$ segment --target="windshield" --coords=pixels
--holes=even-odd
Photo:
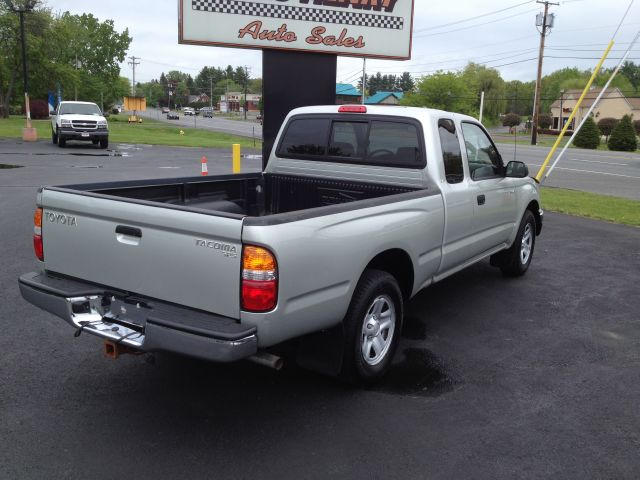
[[[90,115],[101,116],[101,112],[97,105],[93,104],[66,104],[62,103],[60,107],[60,115],[70,114],[83,115]]]

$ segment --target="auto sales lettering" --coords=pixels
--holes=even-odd
[[[348,29],[344,27],[338,36],[332,35],[324,35],[328,29],[322,26],[317,26],[311,30],[310,35],[304,40],[311,45],[317,45],[321,44],[328,46],[362,48],[366,46],[362,35],[357,38],[348,36]],[[284,42],[289,43],[297,41],[297,33],[287,30],[287,24],[282,24],[278,30],[270,30],[262,28],[263,24],[261,21],[253,21],[239,31],[239,38],[241,39],[248,35],[257,40],[276,42]]]

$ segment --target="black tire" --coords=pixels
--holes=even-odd
[[[61,148],[65,148],[66,144],[66,140],[62,135],[58,134],[58,146]]]
[[[104,139],[100,139],[100,148],[103,149],[107,149],[109,145],[109,143],[108,138],[102,138]]]
[[[93,139],[92,142],[93,145],[98,145],[100,140],[98,139]]]
[[[51,135],[52,137],[52,142],[55,146],[58,142],[58,136],[56,132],[52,129]]]
[[[395,278],[387,272],[376,270],[366,270],[359,281],[344,320],[344,350],[342,366],[340,377],[345,381],[359,385],[365,385],[370,384],[381,378],[386,372],[391,364],[401,335],[403,314],[403,304],[401,291]],[[377,322],[383,318],[385,313],[389,313],[394,317],[393,328],[383,328],[384,321]],[[386,309],[382,308],[380,317],[372,317],[375,305],[383,305]],[[378,338],[385,347],[380,347],[380,352],[376,352],[376,348],[373,344]],[[365,328],[370,328],[374,335],[366,336]],[[369,353],[365,356],[365,349]],[[372,342],[370,346],[368,340]]]
[[[512,247],[507,250],[496,255],[492,260],[492,264],[499,266],[503,274],[510,277],[518,277],[524,275],[527,271],[532,261],[535,247],[536,235],[536,221],[534,215],[530,210],[526,210],[521,221],[516,238]],[[528,255],[524,255],[525,249],[523,249],[523,241],[529,245]]]

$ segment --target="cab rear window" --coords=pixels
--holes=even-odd
[[[415,120],[396,117],[377,117],[371,116],[355,118],[352,114],[342,116],[314,116],[294,118],[290,121],[277,150],[277,155],[282,158],[303,159],[332,162],[422,169],[426,164],[420,126]]]

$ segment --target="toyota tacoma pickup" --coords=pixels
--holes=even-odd
[[[38,269],[18,279],[24,299],[59,317],[75,329],[105,339],[105,350],[115,356],[123,350],[148,352],[167,351],[219,362],[229,362],[247,358],[274,366],[284,344],[303,366],[359,383],[373,382],[387,371],[399,341],[405,303],[424,288],[486,258],[507,276],[522,276],[530,266],[543,218],[537,185],[522,162],[505,164],[484,126],[471,117],[435,110],[398,107],[328,106],[296,109],[286,117],[264,172],[223,176],[42,187],[37,195],[33,238]]]
[[[90,141],[95,145],[99,144],[100,148],[107,149],[109,144],[108,139],[109,135],[108,124],[99,107],[95,103],[64,101],[59,104],[56,110],[51,112],[52,134],[52,143],[64,148],[68,140]]]

